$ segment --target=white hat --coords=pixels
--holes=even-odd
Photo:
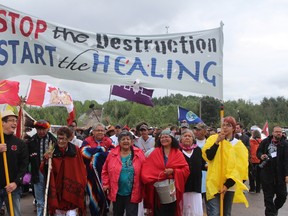
[[[1,112],[1,117],[2,119],[8,116],[15,116],[17,118],[18,117],[13,111],[9,110],[6,110]]]

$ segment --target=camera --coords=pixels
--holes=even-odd
[[[267,164],[270,159],[270,157],[268,157],[264,159],[259,165],[259,166],[261,169]]]

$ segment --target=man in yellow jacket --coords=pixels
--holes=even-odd
[[[248,202],[242,190],[249,190],[243,183],[243,180],[248,180],[248,150],[242,142],[234,137],[235,133],[236,123],[235,119],[230,116],[224,118],[220,134],[213,135],[208,138],[202,150],[204,159],[208,162],[208,167],[206,185],[207,190],[206,194],[207,200],[207,212],[208,216],[216,216],[220,215],[220,195],[222,192],[224,196],[223,205],[224,215],[227,216],[231,215],[232,203],[244,203],[248,208]]]

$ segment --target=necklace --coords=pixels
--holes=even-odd
[[[122,166],[126,168],[130,167],[131,165],[132,167],[131,152],[127,155],[129,156],[121,156]]]

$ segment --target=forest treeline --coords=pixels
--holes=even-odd
[[[193,112],[197,115],[209,126],[219,127],[220,123],[220,113],[221,101],[212,97],[184,96],[180,94],[172,94],[164,97],[153,98],[154,107],[150,107],[128,101],[118,101],[114,100],[100,104],[93,100],[87,100],[83,102],[79,101],[74,101],[74,105],[76,112],[76,119],[78,122],[78,126],[83,127],[91,126],[91,122],[96,120],[96,116],[100,121],[106,125],[113,124],[127,125],[131,128],[140,122],[145,121],[151,126],[163,127],[169,125],[179,125],[178,120],[178,111],[177,107],[180,106]],[[259,105],[240,99],[236,101],[234,100],[224,102],[224,116],[230,115],[243,124],[245,128],[249,128],[253,125],[258,125],[261,129],[267,119],[270,131],[274,125],[279,125],[283,127],[288,126],[288,101],[283,97],[275,98],[263,98]],[[62,125],[66,125],[66,121],[68,114],[65,107],[53,107],[41,108],[25,106],[25,109],[35,120],[44,119],[50,120],[51,124]],[[90,109],[92,103],[94,107]]]

